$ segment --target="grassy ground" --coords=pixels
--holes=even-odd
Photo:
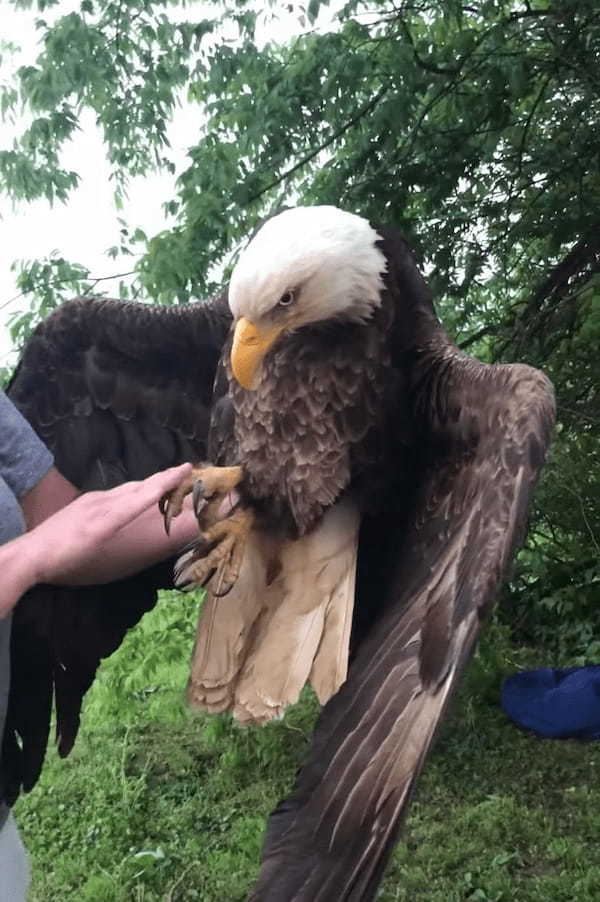
[[[40,785],[17,806],[17,816],[32,854],[34,871],[33,901],[142,902],[189,900],[232,902],[244,899],[256,873],[265,817],[290,784],[306,749],[317,706],[308,694],[283,722],[261,729],[239,730],[225,718],[189,717],[181,702],[195,615],[189,603],[175,596],[161,605],[107,665],[89,700],[82,734],[71,757],[62,762],[52,753]],[[600,745],[540,741],[514,729],[496,706],[501,676],[524,665],[542,663],[532,655],[511,650],[499,629],[492,629],[469,673],[466,684],[427,767],[405,831],[380,894],[380,902],[598,902],[600,898],[600,818]]]

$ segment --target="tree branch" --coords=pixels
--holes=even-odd
[[[459,74],[460,70],[460,65],[453,67],[441,67],[426,61],[419,55],[415,46],[414,40],[407,23],[401,14],[397,17],[401,28],[413,52],[414,58],[419,67],[434,74],[454,76]]]
[[[564,291],[572,277],[583,270],[585,266],[594,261],[600,252],[600,231],[597,227],[592,238],[585,237],[579,240],[563,259],[553,268],[548,276],[539,287],[528,303],[523,316],[526,318],[538,312],[546,300],[553,294]]]
[[[478,341],[482,338],[497,332],[498,328],[496,325],[488,325],[473,333],[464,340],[458,343],[458,347],[462,350],[466,350],[470,346]]]
[[[385,86],[357,113],[316,148],[279,176],[272,182],[254,195],[247,201],[247,205],[252,203],[297,172],[340,137],[352,128],[366,115],[372,111],[389,89],[389,86]]]
[[[137,269],[125,272],[101,277],[90,277],[89,275],[81,278],[73,277],[58,278],[50,280],[48,284],[53,286],[71,282],[84,282],[88,281],[92,283],[91,287],[83,293],[89,293],[99,282],[114,279],[123,278],[137,273]],[[0,311],[11,305],[11,304],[28,294],[32,293],[32,290],[26,291],[24,290],[1,304],[0,305]]]
[[[533,334],[541,335],[543,326],[550,315],[557,310],[561,302],[565,298],[572,300],[582,293],[569,293],[569,283],[575,276],[582,275],[589,266],[591,273],[600,271],[600,228],[597,224],[587,235],[579,240],[564,257],[552,268],[547,276],[535,291],[514,323],[511,334],[500,346],[496,356],[502,355],[512,343],[520,344],[517,339],[531,338]],[[554,303],[550,304],[551,298]]]

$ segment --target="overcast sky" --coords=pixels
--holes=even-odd
[[[9,359],[10,341],[7,326],[8,317],[16,310],[25,308],[28,301],[16,297],[15,275],[9,270],[13,260],[28,260],[46,257],[55,249],[69,261],[84,264],[95,278],[123,270],[123,259],[115,262],[106,256],[106,249],[118,243],[118,216],[123,217],[131,227],[141,227],[150,236],[169,226],[160,205],[173,196],[175,178],[188,164],[186,149],[197,142],[202,114],[198,107],[188,105],[176,112],[169,131],[173,160],[178,168],[175,176],[159,175],[135,179],[129,185],[128,200],[121,211],[116,211],[109,179],[109,167],[105,158],[100,135],[90,112],[80,122],[81,130],[66,148],[62,161],[64,167],[80,174],[80,186],[71,195],[67,204],[49,205],[45,200],[15,207],[5,198],[0,197],[0,365]],[[34,24],[39,13],[28,10],[16,10],[4,2],[2,6],[2,39],[18,45],[21,50],[10,59],[10,68],[14,69],[24,63],[31,64],[37,56],[37,33]],[[280,13],[278,21],[271,22],[263,33],[265,38],[285,40],[300,32],[297,16]],[[9,124],[0,124],[0,148],[10,147],[14,130]],[[64,15],[80,4],[62,0],[52,11],[52,16]],[[201,4],[194,4],[183,11],[185,16],[201,18],[213,7],[203,10]],[[325,27],[342,3],[336,3],[320,17],[321,27]],[[103,288],[111,291],[111,283],[103,283]],[[6,80],[7,70],[3,67],[2,77]],[[131,269],[130,257],[125,269]]]

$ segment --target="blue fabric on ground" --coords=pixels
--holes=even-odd
[[[559,669],[546,668],[515,674],[504,681],[501,693],[501,704],[506,713],[516,724],[547,738],[600,739],[600,665]]]

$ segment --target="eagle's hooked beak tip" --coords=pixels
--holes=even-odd
[[[261,329],[245,317],[241,317],[238,321],[235,328],[231,353],[231,366],[234,377],[242,387],[248,390],[256,389],[260,367],[262,360],[283,330],[283,326],[277,326],[266,329]]]

